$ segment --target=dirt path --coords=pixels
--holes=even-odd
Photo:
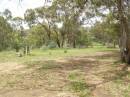
[[[34,89],[32,90],[15,90],[7,92],[4,92],[0,94],[0,97],[74,97],[73,94],[72,94],[65,92],[60,92],[52,91],[50,92],[46,90],[42,89]]]
[[[16,70],[21,70],[19,69],[26,67],[23,65],[19,64],[15,62],[6,62],[4,63],[0,63],[0,73],[10,73]]]
[[[117,78],[118,74],[119,71],[120,73],[124,65],[118,66],[113,64],[117,60],[117,54],[113,54],[112,52],[97,52],[96,54],[87,56],[83,56],[60,59],[54,60],[49,60],[45,62],[39,62],[35,63],[32,67],[25,67],[28,65],[23,65],[15,63],[9,63],[11,62],[5,63],[1,63],[0,66],[0,81],[1,79],[0,86],[0,97],[80,97],[75,95],[77,94],[72,92],[73,91],[68,91],[66,88],[68,81],[67,76],[68,78],[68,73],[75,70],[79,70],[85,74],[84,78],[87,84],[90,88],[92,97],[124,97],[122,96],[118,96],[121,94],[113,94],[107,89],[110,88],[114,88],[110,86],[113,84],[112,81]],[[47,62],[52,62],[47,65],[40,65]]]

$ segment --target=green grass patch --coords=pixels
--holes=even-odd
[[[71,89],[72,90],[76,92],[80,92],[85,90],[87,87],[86,83],[83,81],[70,81],[70,85]]]
[[[46,49],[48,50],[37,49],[31,50],[31,55],[20,57],[18,57],[15,51],[6,51],[0,52],[0,62],[15,62],[22,63],[24,62],[38,60],[48,59],[52,60],[50,59],[55,59],[60,57],[61,58],[67,57],[80,56],[91,55],[97,52],[106,51],[116,51],[119,49],[112,48],[108,48],[101,46],[94,46],[93,48],[89,48],[79,49],[78,48],[74,49],[51,49],[53,50]]]
[[[76,94],[80,97],[89,97],[90,95],[90,91],[88,86],[85,81],[84,77],[84,73],[81,72],[77,70],[75,71],[70,72],[69,76],[68,77],[70,83],[69,84],[69,88],[70,90],[76,92],[74,93],[78,93]]]
[[[130,97],[130,86],[129,84],[127,88],[124,92],[124,97]]]

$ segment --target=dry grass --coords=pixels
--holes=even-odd
[[[9,66],[9,67],[5,70],[9,72],[4,72],[0,69],[0,97],[53,97],[130,97],[130,83],[129,85],[130,79],[130,72],[129,67],[127,67],[123,64],[119,62],[117,62],[119,56],[117,51],[98,51],[92,54],[75,56],[67,58],[68,57],[62,57],[55,59],[55,58],[51,60],[38,60],[28,61],[24,62],[24,65],[17,64]],[[4,68],[1,64],[0,67],[0,68]],[[15,68],[18,66],[20,68]],[[8,65],[3,65],[6,66]]]

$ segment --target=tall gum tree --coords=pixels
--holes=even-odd
[[[92,7],[95,11],[93,12],[96,12],[95,15],[100,15],[98,14],[103,12],[104,11],[100,11],[98,10],[104,7],[106,11],[107,9],[113,13],[113,15],[115,15],[115,19],[118,21],[119,21],[120,28],[118,29],[120,29],[119,34],[120,32],[120,36],[119,38],[120,42],[119,45],[121,54],[121,58],[123,62],[130,64],[130,33],[129,20],[130,4],[130,0],[82,0],[81,1],[81,2],[85,1],[83,2],[87,1],[86,2],[85,4],[81,3],[80,2],[79,0],[78,0],[77,4],[80,4],[78,5],[82,7],[80,8],[84,7],[83,5],[87,4],[89,2],[91,2],[91,6],[94,6]],[[116,16],[115,14],[116,13]]]

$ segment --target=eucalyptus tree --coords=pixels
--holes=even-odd
[[[95,13],[97,13],[94,15],[102,15],[103,11],[101,11],[101,9],[106,10],[108,10],[113,13],[113,15],[117,21],[118,23],[119,21],[120,28],[119,26],[120,31],[119,32],[120,36],[119,41],[120,39],[120,45],[121,57],[123,62],[130,63],[130,29],[129,27],[130,23],[129,25],[130,7],[130,0],[81,0],[81,2],[83,1],[87,1],[86,2],[85,4],[80,4],[80,1],[80,0],[79,0],[78,0],[77,4],[82,8],[83,6],[84,8],[86,4],[90,2],[92,7],[93,7]]]
[[[9,20],[12,19],[12,14],[10,10],[9,9],[5,9],[3,13],[2,11],[2,13],[5,18],[5,19]]]
[[[24,41],[23,42],[25,34],[24,31],[23,24],[24,20],[20,17],[14,17],[12,20],[12,26],[14,30],[14,47],[16,50],[16,52],[20,52],[18,51],[23,47]]]
[[[112,20],[105,19],[101,22],[97,22],[91,27],[90,32],[92,33],[94,41],[96,42],[103,43],[101,44],[105,45],[109,47],[110,46],[111,47],[115,47],[118,43],[119,38],[120,36],[119,29],[119,25],[116,21]]]
[[[108,8],[112,13],[113,11],[113,14],[115,18],[119,24],[120,25],[119,29],[120,29],[119,33],[120,37],[119,39],[120,41],[120,45],[121,57],[123,62],[130,63],[130,31],[129,24],[130,26],[129,21],[129,15],[130,5],[130,1],[128,0],[109,0],[107,1],[101,0],[103,1],[103,5],[105,5],[107,9]],[[106,5],[105,3],[106,2]]]
[[[53,25],[54,24],[52,19],[55,18],[53,16],[52,9],[50,8],[40,7],[42,8],[38,8],[36,9],[37,15],[37,20],[39,24],[43,27],[44,27],[45,31],[46,30],[48,38],[49,38],[50,41],[51,37],[51,28]]]
[[[30,30],[29,28],[28,33],[29,31],[28,35],[28,39],[30,43],[32,46],[33,47],[38,47],[39,48],[45,44],[46,44],[46,39],[47,41],[46,37],[47,39],[46,35],[47,36],[44,29],[41,25],[35,25],[37,26],[33,26]]]
[[[25,13],[24,14],[24,19],[26,23],[27,23],[30,28],[37,22],[35,22],[36,20],[35,10],[31,9],[27,9]]]
[[[62,26],[61,30],[62,29],[60,33],[62,38],[61,39],[61,46],[63,47],[64,44],[66,40],[68,42],[66,43],[73,47],[76,47],[76,41],[77,33],[79,32],[80,24],[80,20],[79,18],[81,14],[80,11],[81,11],[79,7],[78,9],[76,6],[76,2],[73,2],[69,0],[54,0],[52,5],[54,9],[55,15],[56,17],[57,15],[57,19],[61,24],[62,22]]]
[[[62,47],[60,46],[59,31],[61,30],[59,30],[57,25],[58,21],[57,17],[55,13],[54,8],[55,7],[52,6],[48,7],[40,7],[33,10],[27,10],[25,14],[25,19],[29,24],[31,21],[32,25],[42,25],[40,26],[44,28],[43,32],[44,32],[43,36],[44,35],[46,34],[47,38],[46,36],[46,43],[44,44],[48,45],[51,41],[55,41],[56,42],[58,47]]]
[[[52,24],[50,16],[52,14],[49,14],[48,10],[46,8],[42,7],[39,8],[33,9],[28,9],[25,13],[24,15],[25,19],[25,20],[28,24],[30,28],[35,25],[40,25],[45,29],[47,37],[48,37],[48,40],[51,40],[51,24],[52,26],[51,22]]]
[[[117,5],[118,13],[118,17],[120,25],[121,36],[120,37],[120,45],[121,53],[122,61],[130,64],[130,28],[129,25],[130,27],[129,19],[130,21],[129,15],[130,17],[129,11],[130,13],[130,1],[128,0],[122,0],[124,1],[120,0],[117,0]]]
[[[6,49],[10,47],[12,47],[12,43],[13,37],[12,38],[13,32],[12,34],[13,30],[11,26],[7,21],[7,20],[3,18],[5,17],[0,16],[0,50],[2,50]]]
[[[20,17],[14,17],[12,22],[12,26],[13,25],[15,29],[20,30],[21,30],[21,29],[23,25],[24,20]]]
[[[82,26],[80,25],[82,20],[81,21],[80,17],[85,9],[81,5],[85,3],[86,2],[81,2],[81,3],[78,1],[74,2],[69,0],[54,0],[51,6],[45,6],[34,9],[28,9],[25,13],[25,20],[31,28],[31,26],[33,26],[37,25],[41,25],[45,30],[44,32],[45,32],[48,38],[47,41],[48,41],[47,43],[49,44],[49,41],[55,41],[57,43],[58,47],[63,47],[65,43],[65,42],[71,46],[74,47],[76,47],[76,39],[78,35],[79,29]],[[58,25],[62,25],[61,26],[59,29]],[[79,6],[81,7],[78,7]]]
[[[24,28],[24,19],[20,17],[14,17],[13,20],[13,24],[15,31],[16,40],[15,41],[15,46],[17,53],[21,47],[22,49],[23,47],[23,53],[25,54],[29,54],[30,50],[29,49],[29,42],[28,41],[30,40],[27,39],[28,33]]]

